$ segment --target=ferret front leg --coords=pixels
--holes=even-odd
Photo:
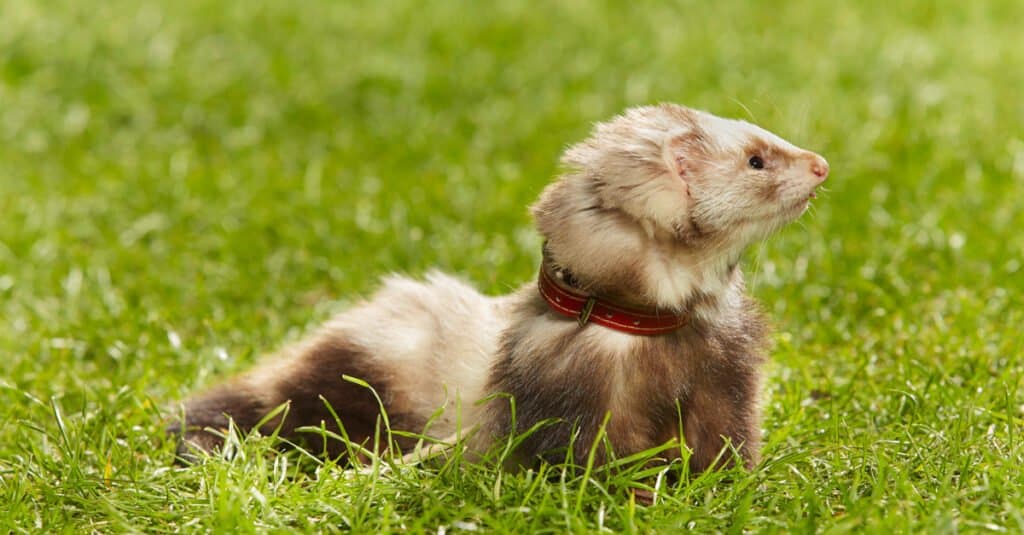
[[[684,420],[684,432],[687,445],[692,451],[689,463],[691,471],[696,473],[711,468],[721,468],[731,465],[733,461],[732,451],[726,448],[727,444],[736,449],[747,468],[751,468],[759,461],[760,437],[760,421],[754,385],[739,389],[734,385],[730,388],[717,388],[699,392],[691,398]]]

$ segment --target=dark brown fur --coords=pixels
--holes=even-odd
[[[402,401],[392,394],[388,376],[391,371],[381,369],[362,349],[345,340],[325,335],[314,341],[270,383],[251,384],[246,376],[216,387],[187,402],[185,409],[186,417],[183,434],[181,424],[173,424],[168,431],[182,437],[178,452],[181,458],[188,459],[194,447],[210,452],[222,446],[222,439],[207,428],[223,432],[228,426],[229,416],[242,431],[250,431],[270,412],[281,404],[288,403],[283,423],[279,415],[266,423],[259,430],[265,435],[279,429],[279,436],[304,443],[314,451],[322,451],[332,458],[338,458],[347,452],[347,446],[341,441],[309,433],[297,433],[297,428],[322,425],[326,430],[336,434],[340,433],[339,419],[350,442],[372,449],[374,440],[379,440],[382,449],[388,446],[384,425],[380,418],[380,405],[370,390],[363,386],[344,380],[343,375],[359,378],[371,385],[388,411],[388,416],[393,429],[422,430],[425,420],[402,410]],[[407,438],[394,436],[400,449],[410,447],[414,441]],[[331,414],[328,404],[338,418]]]
[[[545,354],[534,354],[522,359],[520,344],[523,340],[513,328],[504,335],[499,357],[492,372],[489,390],[508,393],[515,401],[515,414],[507,400],[499,399],[490,403],[486,431],[501,437],[506,429],[521,433],[548,419],[556,422],[540,428],[522,442],[513,460],[526,464],[539,457],[556,463],[566,459],[566,446],[572,443],[572,459],[580,465],[586,460],[605,417],[610,412],[606,433],[612,452],[600,446],[594,451],[597,464],[607,461],[611,455],[621,457],[660,446],[684,433],[685,443],[693,451],[688,464],[693,471],[707,470],[721,453],[723,465],[732,461],[725,442],[736,448],[748,467],[757,462],[760,442],[758,398],[760,382],[759,369],[764,360],[766,325],[754,302],[746,299],[729,326],[709,324],[697,318],[682,330],[663,336],[638,338],[627,364],[629,385],[612,385],[617,378],[609,363],[621,357],[582,337],[586,329],[604,329],[594,324],[573,331],[546,347]],[[550,316],[554,321],[567,321],[551,312],[541,299],[526,304],[517,314]],[[613,407],[611,390],[621,386],[641,394],[627,406]],[[670,457],[678,456],[678,450],[669,450]]]

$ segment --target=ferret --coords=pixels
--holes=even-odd
[[[369,448],[381,429],[383,406],[389,427],[439,439],[463,438],[473,452],[484,452],[509,436],[530,431],[511,454],[519,462],[583,460],[591,453],[598,464],[677,441],[689,448],[689,469],[699,471],[729,463],[733,450],[749,468],[758,462],[760,438],[759,391],[767,346],[767,321],[747,293],[739,263],[743,250],[802,215],[830,170],[825,159],[752,124],[673,104],[635,107],[595,127],[587,139],[568,148],[560,159],[565,171],[545,189],[531,210],[544,243],[538,279],[505,296],[487,297],[453,277],[432,271],[422,282],[391,275],[373,297],[330,319],[319,331],[247,373],[186,402],[183,421],[170,429],[180,437],[179,455],[218,449],[230,418],[242,431],[257,427],[293,439],[299,426],[320,427]],[[343,441],[323,439],[322,451],[335,457],[351,451]],[[417,439],[397,433],[393,445],[403,452],[413,449]],[[286,410],[266,419],[268,411],[287,403]],[[342,376],[358,377],[371,388]]]

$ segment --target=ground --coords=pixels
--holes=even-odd
[[[1024,530],[1022,415],[1024,220],[1023,2],[653,2],[281,2],[8,0],[0,4],[0,503],[0,530],[17,532],[258,531],[620,531],[943,532]],[[416,275],[436,267],[459,274],[490,294],[505,292],[533,276],[540,248],[525,208],[557,171],[557,154],[599,121],[629,106],[669,100],[758,123],[829,159],[833,174],[809,214],[744,257],[751,289],[772,316],[776,331],[765,391],[764,460],[757,468],[664,480],[655,506],[634,505],[624,488],[659,482],[627,469],[579,476],[558,471],[512,474],[461,463],[428,469],[357,475],[291,453],[277,454],[268,438],[247,440],[236,458],[172,468],[173,445],[162,432],[181,399],[297,337],[346,303],[373,290],[380,275],[393,271]]]

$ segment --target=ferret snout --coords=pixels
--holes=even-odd
[[[826,179],[830,170],[828,162],[824,158],[819,155],[812,153],[811,156],[811,162],[810,169],[812,173],[822,181]]]

